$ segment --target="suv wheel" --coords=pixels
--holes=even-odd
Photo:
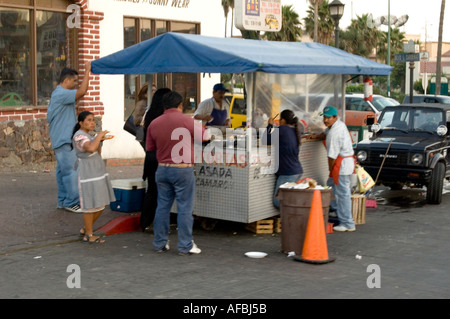
[[[431,180],[427,186],[427,202],[430,204],[440,204],[442,199],[443,183],[444,176],[445,172],[445,167],[444,163],[440,162],[439,163],[438,162],[433,170]]]

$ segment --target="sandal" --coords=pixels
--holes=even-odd
[[[94,240],[90,240],[90,238],[94,236],[94,234],[89,234],[91,235],[85,235],[84,239],[83,237],[83,242],[86,242],[91,244],[94,243],[103,243],[106,242],[99,237],[101,236],[96,236],[98,237]]]
[[[85,228],[84,227],[80,229],[79,235],[80,237],[84,237],[86,235],[85,232]]]

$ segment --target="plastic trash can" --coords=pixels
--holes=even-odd
[[[281,225],[281,241],[282,239],[281,248],[282,252],[287,253],[294,251],[296,255],[302,255],[303,245],[306,233],[312,203],[313,195],[315,189],[297,189],[279,188],[277,195],[277,197],[280,201]],[[320,190],[321,194],[322,206],[325,232],[327,231],[328,215],[332,192],[331,188]]]

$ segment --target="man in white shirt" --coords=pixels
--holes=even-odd
[[[350,178],[354,171],[355,167],[355,158],[350,135],[346,125],[337,118],[338,113],[337,109],[331,106],[326,106],[323,112],[323,121],[327,128],[325,131],[326,137],[326,144],[330,177],[326,185],[333,187],[332,188],[335,199],[330,205],[337,213],[339,221],[339,225],[332,228],[336,231],[355,231],[355,226],[352,215],[351,206],[351,189]]]
[[[212,97],[201,102],[198,107],[194,114],[194,119],[201,120],[207,125],[225,126],[230,127],[230,116],[229,109],[230,105],[224,100],[225,92],[229,92],[221,82],[213,86],[213,97]]]

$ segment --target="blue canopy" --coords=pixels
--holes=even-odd
[[[221,38],[169,32],[129,47],[92,62],[92,72],[96,74],[137,74],[160,73],[236,73],[259,72],[287,74],[340,74],[363,75],[387,75],[391,73],[392,67],[328,46],[316,43],[265,41],[234,38]]]

